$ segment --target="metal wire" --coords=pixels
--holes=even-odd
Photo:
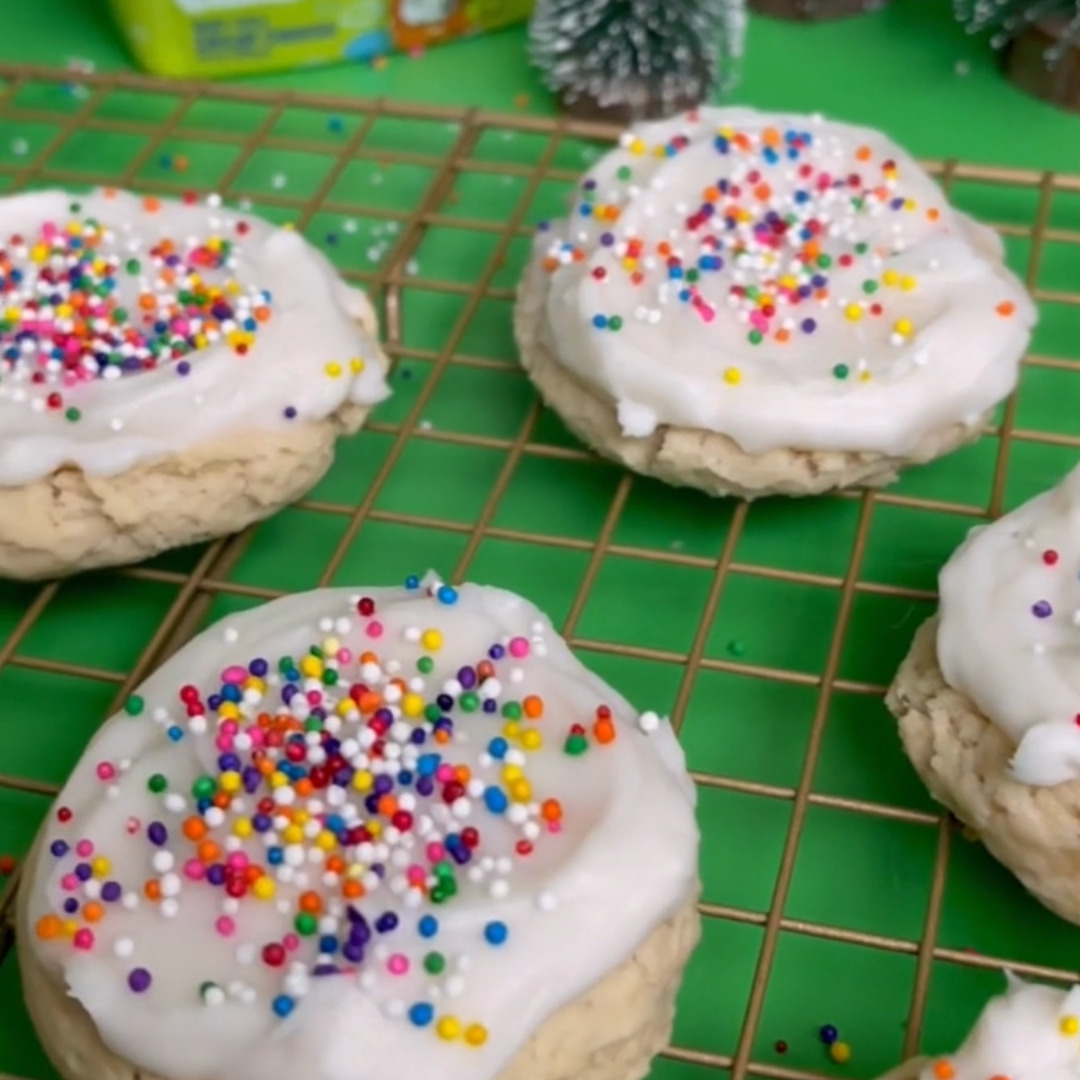
[[[319,213],[354,214],[399,223],[394,249],[377,270],[346,273],[369,289],[384,307],[387,350],[393,358],[425,361],[431,372],[403,421],[369,423],[367,429],[393,439],[378,472],[357,505],[306,499],[297,505],[309,512],[346,518],[344,531],[320,574],[320,585],[332,580],[362,525],[378,521],[462,536],[465,543],[451,577],[464,580],[484,539],[502,539],[585,553],[589,559],[561,630],[576,650],[675,665],[681,669],[671,721],[679,729],[702,671],[721,671],[813,688],[818,697],[798,781],[790,788],[714,774],[694,773],[699,785],[793,804],[770,906],[763,912],[703,902],[703,916],[762,928],[762,941],[740,1036],[731,1056],[672,1046],[668,1057],[729,1072],[733,1079],[811,1080],[816,1074],[751,1060],[780,933],[830,940],[915,957],[916,969],[905,1037],[905,1053],[917,1050],[932,964],[943,962],[1074,982],[1077,972],[942,947],[937,940],[954,825],[945,816],[812,790],[831,702],[836,693],[881,696],[884,686],[840,677],[840,661],[854,603],[862,594],[932,603],[933,592],[862,580],[861,565],[875,511],[880,507],[906,507],[985,520],[1001,513],[1010,452],[1019,442],[1080,449],[1080,437],[1016,428],[1016,397],[1007,404],[1000,426],[985,432],[999,440],[989,503],[982,506],[910,496],[891,491],[833,496],[857,501],[857,525],[843,575],[802,572],[741,561],[734,557],[752,508],[738,504],[716,558],[616,543],[614,537],[636,479],[622,473],[598,533],[590,540],[527,532],[494,525],[498,506],[521,461],[529,457],[588,463],[594,458],[584,450],[549,445],[535,439],[540,403],[531,406],[515,436],[500,438],[424,429],[420,418],[450,365],[508,371],[507,365],[460,350],[464,335],[481,302],[512,299],[512,291],[492,285],[512,242],[530,234],[524,220],[534,196],[545,181],[574,182],[578,173],[554,167],[557,151],[566,138],[611,139],[617,132],[601,125],[498,113],[187,82],[162,83],[139,75],[78,73],[32,66],[0,65],[0,120],[58,125],[55,134],[25,164],[0,164],[13,189],[36,183],[134,185],[139,172],[169,138],[181,132],[185,142],[231,146],[237,153],[217,187],[223,195],[289,210],[301,229]],[[936,830],[937,842],[932,882],[919,940],[894,938],[789,918],[784,911],[809,807],[826,807]],[[130,671],[116,671],[25,655],[20,648],[63,586],[53,583],[41,586],[0,648],[0,673],[8,666],[113,684],[116,708],[147,673],[196,633],[217,596],[272,599],[282,592],[227,580],[254,531],[209,545],[189,574],[138,566],[116,571],[117,576],[176,587],[175,599]],[[708,636],[725,588],[735,576],[750,576],[830,591],[838,596],[838,610],[822,672],[815,674],[705,655]],[[709,570],[712,581],[687,653],[592,639],[577,632],[592,586],[607,556]],[[493,485],[473,524],[375,508],[380,494],[410,439],[499,451],[504,460]],[[1057,193],[1080,193],[1080,177],[941,160],[923,163],[948,188],[957,181],[1036,192],[1037,206],[1032,224],[998,223],[1001,233],[1031,241],[1027,283],[1042,301],[1080,306],[1080,294],[1036,289],[1040,261],[1047,242],[1079,245],[1080,231],[1050,227],[1051,202]],[[331,197],[347,165],[357,158],[434,170],[425,194],[412,212],[362,206]],[[407,268],[427,231],[442,227],[493,234],[497,241],[481,273],[469,284],[407,276]],[[310,198],[248,190],[239,182],[254,152],[266,149],[317,154],[333,159],[328,172]],[[524,182],[513,211],[500,223],[440,213],[457,178],[468,173],[498,173]],[[403,344],[403,294],[410,289],[461,295],[465,302],[440,349],[423,350]],[[120,173],[55,167],[52,158],[78,131],[142,136],[148,141]],[[369,146],[370,132],[381,118],[454,123],[459,133],[444,157]],[[295,107],[360,119],[345,141],[285,137],[274,132],[280,117]],[[533,167],[478,160],[470,155],[488,132],[523,132],[546,139]],[[196,103],[259,105],[268,111],[253,130],[245,134],[183,124]],[[165,96],[176,103],[162,122],[99,116],[102,104],[115,92]],[[18,105],[20,91],[34,84],[62,85],[76,81],[87,89],[82,102],[69,112]],[[12,939],[17,872],[0,899],[0,963]],[[50,798],[58,790],[51,784],[0,772],[0,787]],[[1080,371],[1076,358],[1030,355],[1026,365]],[[155,191],[180,194],[187,185],[164,178],[153,181]]]

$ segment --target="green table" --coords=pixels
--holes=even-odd
[[[1052,484],[1077,460],[1080,317],[1076,285],[1080,198],[1067,184],[1052,192],[1045,243],[1032,243],[1038,176],[1011,186],[958,179],[956,201],[1006,228],[1010,260],[1036,284],[1043,316],[1005,440],[996,427],[974,447],[906,476],[883,496],[737,506],[633,478],[585,453],[537,400],[516,366],[509,319],[514,282],[528,250],[527,224],[559,210],[571,177],[596,155],[582,140],[568,139],[553,160],[562,177],[529,189],[528,176],[548,138],[493,125],[467,151],[452,189],[431,193],[438,162],[460,135],[455,123],[381,120],[332,185],[327,205],[305,221],[308,234],[348,272],[381,290],[388,258],[419,199],[432,198],[432,222],[404,278],[404,333],[396,345],[395,393],[307,502],[276,517],[226,553],[193,597],[184,592],[191,574],[204,575],[203,551],[176,552],[140,572],[91,575],[49,590],[0,583],[0,772],[43,787],[60,783],[165,619],[188,629],[274,593],[333,583],[383,583],[432,566],[526,592],[566,630],[581,657],[641,707],[673,714],[700,782],[706,933],[681,997],[673,1057],[658,1061],[651,1080],[708,1080],[735,1062],[738,1080],[747,1067],[873,1077],[914,1046],[952,1047],[1000,983],[999,962],[1063,977],[1080,969],[1080,933],[1041,910],[987,855],[944,824],[904,759],[880,697],[920,620],[932,610],[936,571],[970,526]],[[889,10],[841,24],[803,27],[753,21],[739,102],[815,111],[881,126],[924,157],[1080,174],[1080,119],[1018,93],[999,74],[987,46],[954,27],[946,0],[898,0]],[[73,133],[50,161],[58,171],[208,187],[225,177],[270,217],[293,218],[357,128],[360,114],[331,108],[287,110],[273,126],[282,143],[258,151],[232,175],[233,145],[271,112],[267,105],[197,104],[160,146],[147,134],[176,101],[110,92],[98,111],[120,128]],[[250,81],[253,87],[481,107],[519,116],[551,113],[551,101],[522,61],[522,29],[391,60],[384,68],[340,67]],[[0,61],[59,64],[78,56],[107,71],[129,66],[120,38],[90,0],[33,0],[5,12]],[[42,1080],[53,1076],[27,1027],[11,958],[0,966],[0,1073]],[[44,796],[0,785],[0,854],[23,855],[47,806]],[[0,172],[5,190],[50,139],[49,124],[27,125],[0,112]],[[22,106],[70,113],[80,105],[53,84],[26,87]],[[831,1065],[815,1033],[833,1023],[854,1051],[850,1065]],[[354,534],[349,513],[366,497],[369,511]],[[325,163],[286,145],[325,145]],[[380,161],[405,148],[419,155],[410,165]],[[190,159],[182,179],[165,161],[177,153]],[[211,145],[189,133],[213,128],[225,139]]]

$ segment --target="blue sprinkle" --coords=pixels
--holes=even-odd
[[[429,1025],[432,1021],[434,1014],[434,1009],[430,1004],[421,1002],[411,1006],[408,1012],[409,1019],[415,1026],[422,1027]]]
[[[442,585],[438,590],[437,595],[437,599],[442,603],[446,605],[452,605],[458,600],[458,593],[452,586],[446,585]]]
[[[592,322],[595,328],[602,329],[606,327],[607,323],[607,319],[604,315],[598,314],[593,317]]]
[[[405,588],[411,590],[419,588],[420,581],[418,577],[414,575],[410,575],[405,580]]]
[[[490,785],[484,792],[484,802],[489,811],[496,814],[501,814],[505,812],[508,806],[508,799],[505,793],[499,788]]]
[[[484,933],[485,938],[488,943],[494,946],[498,946],[504,944],[508,936],[508,929],[505,923],[498,921],[492,921],[485,926]]]
[[[497,760],[502,760],[505,756],[508,750],[508,743],[503,737],[495,737],[489,743],[487,749],[490,755]]]
[[[434,916],[426,915],[420,919],[418,926],[418,930],[421,936],[425,938],[433,938],[438,932],[439,926],[438,921]]]
[[[293,1010],[295,1006],[294,1000],[290,997],[286,995],[280,995],[273,1000],[272,1008],[276,1015],[283,1018],[288,1016]]]
[[[331,955],[337,951],[339,944],[337,938],[332,935],[327,935],[319,938],[319,952],[323,954],[329,954]]]
[[[174,742],[178,742],[184,738],[184,731],[179,727],[174,725],[167,730],[167,734],[170,740]]]

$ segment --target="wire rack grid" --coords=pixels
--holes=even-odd
[[[135,567],[37,587],[5,586],[0,594],[0,850],[20,855],[87,737],[153,668],[213,618],[299,588],[380,580],[435,564],[453,581],[471,577],[527,591],[554,616],[577,653],[641,706],[665,704],[683,739],[701,795],[705,936],[683,988],[674,1044],[657,1063],[651,1080],[703,1080],[716,1073],[792,1080],[883,1072],[900,1056],[955,1043],[1004,969],[1070,982],[1080,978],[1080,945],[930,803],[903,760],[880,696],[919,619],[933,608],[935,569],[964,532],[1056,479],[1080,449],[1080,422],[1065,407],[1079,385],[1080,293],[1069,287],[1080,239],[1080,177],[941,161],[926,163],[958,201],[997,225],[1042,307],[1044,325],[1015,394],[977,444],[887,490],[790,504],[710,501],[625,474],[582,449],[543,408],[514,362],[508,316],[535,219],[557,212],[569,188],[614,132],[594,125],[472,111],[28,67],[0,67],[0,190],[106,184],[171,194],[197,187],[301,228],[381,303],[396,391],[307,500],[247,533]],[[0,895],[0,1080],[43,1080],[52,1075],[23,1021],[15,971],[13,909],[18,870]],[[813,1033],[832,1021],[856,1051],[852,1065],[831,1064]],[[49,708],[48,729],[32,722]]]

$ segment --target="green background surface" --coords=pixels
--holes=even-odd
[[[414,257],[394,395],[360,436],[341,447],[337,466],[305,503],[258,527],[203,618],[219,617],[268,591],[311,588],[347,534],[350,509],[368,495],[373,511],[348,546],[334,583],[385,583],[431,566],[526,592],[560,625],[570,612],[601,532],[611,541],[570,635],[579,655],[641,707],[670,712],[683,694],[682,737],[701,784],[704,899],[712,911],[682,995],[674,1041],[686,1060],[659,1060],[651,1080],[708,1080],[712,1061],[736,1054],[783,849],[791,843],[793,789],[806,777],[812,790],[759,1024],[747,1036],[755,1065],[872,1078],[901,1055],[937,860],[948,859],[920,1043],[935,1051],[957,1043],[1001,976],[964,960],[973,954],[1072,972],[1080,966],[1080,933],[1042,910],[983,850],[938,827],[935,809],[903,758],[880,696],[919,621],[932,610],[936,571],[968,528],[990,512],[999,441],[995,433],[944,461],[909,473],[883,498],[760,503],[749,510],[635,478],[586,454],[545,411],[516,367],[510,327],[511,290],[528,248],[526,226],[559,208],[568,184],[549,181],[531,196],[524,175],[546,140],[493,129],[480,139]],[[946,0],[901,0],[883,12],[837,25],[804,27],[753,20],[739,102],[818,111],[883,127],[921,155],[1080,173],[1080,119],[1023,96],[1000,76],[985,42],[971,40],[952,24]],[[0,673],[0,772],[55,785],[63,780],[202,553],[193,550],[158,559],[156,580],[106,572],[63,584]],[[1076,288],[1078,196],[1056,194],[1037,280],[1043,319],[1021,382],[1003,500],[1010,507],[1057,480],[1075,462],[1080,428],[1080,308],[1059,296]],[[358,280],[369,281],[394,253],[401,221],[428,192],[438,159],[458,137],[453,125],[379,120],[330,193],[341,210],[319,212],[307,234]],[[252,80],[252,85],[548,114],[551,102],[523,63],[520,29],[367,68],[337,68]],[[229,169],[237,147],[185,134],[201,128],[242,135],[269,114],[265,106],[196,106],[168,139],[154,143],[149,129],[175,102],[112,93],[94,115],[133,123],[130,134],[77,131],[46,163],[69,176],[118,177],[143,155],[134,177],[140,188],[181,180],[162,158],[187,155],[186,184],[211,189]],[[5,9],[0,60],[58,64],[80,56],[107,70],[128,65],[120,39],[89,0],[35,0]],[[326,143],[325,154],[264,148],[249,160],[228,191],[282,221],[320,185],[358,120],[344,109],[343,132],[328,133],[332,111],[287,110],[274,134]],[[1007,226],[1010,262],[1025,273],[1037,192],[962,182],[953,191],[959,204]],[[0,965],[0,1072],[41,1080],[53,1076],[25,1022],[14,961]],[[0,183],[7,187],[48,147],[56,123],[0,116]],[[0,788],[0,854],[23,855],[46,807],[45,799]],[[54,85],[28,85],[14,105],[62,117],[82,101]],[[0,649],[39,590],[0,583]],[[861,514],[869,526],[846,625],[837,620]],[[833,1023],[854,1050],[850,1065],[831,1065],[814,1033]],[[594,159],[595,148],[570,139],[555,160],[569,175]],[[517,213],[522,226],[499,261],[499,230]],[[406,148],[427,158],[405,166],[380,161],[380,154]],[[825,718],[819,754],[808,756],[815,715]],[[840,642],[832,689],[822,687],[833,642]],[[399,439],[407,439],[392,469],[370,488]],[[479,522],[483,532],[467,566],[461,559]],[[479,280],[485,296],[471,311],[467,295]],[[79,666],[75,674],[50,671],[55,661]],[[731,561],[717,593],[718,559]]]

